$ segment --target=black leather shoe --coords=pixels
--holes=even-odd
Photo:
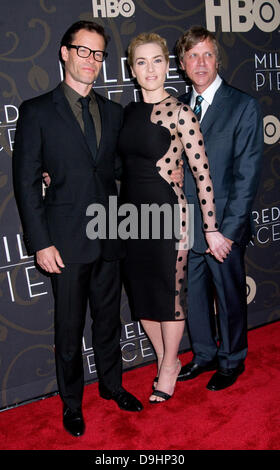
[[[109,400],[113,400],[116,402],[120,409],[127,411],[132,411],[134,412],[143,410],[143,406],[139,400],[134,396],[130,393],[125,390],[126,389],[121,388],[120,390],[111,392],[112,391],[104,390],[105,389],[100,390],[100,396],[105,399]]]
[[[205,372],[215,370],[219,367],[216,360],[214,360],[204,366],[201,366],[193,361],[189,363],[182,367],[180,372],[177,378],[177,381],[184,381],[196,378],[196,377]]]
[[[218,391],[229,387],[234,384],[240,374],[244,372],[245,368],[244,364],[242,362],[238,367],[231,369],[225,369],[219,368],[217,372],[213,375],[206,387],[209,390],[214,391]]]
[[[84,434],[85,428],[85,426],[81,410],[71,410],[70,408],[66,407],[64,408],[63,417],[63,424],[65,429],[73,436],[78,437]]]

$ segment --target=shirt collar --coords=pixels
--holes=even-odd
[[[215,80],[209,86],[201,95],[206,102],[210,105],[211,105],[214,98],[214,96],[216,92],[220,86],[222,82],[222,81],[221,77],[217,74]],[[192,87],[192,91],[194,92],[192,94],[193,96],[194,101],[199,94],[195,89],[196,88]]]
[[[77,103],[80,107],[81,105],[79,99],[83,96],[78,93],[64,81],[62,84],[63,90],[65,94],[69,101],[76,104]],[[95,101],[95,95],[93,89],[91,89],[89,93],[89,97],[90,96],[92,101]]]

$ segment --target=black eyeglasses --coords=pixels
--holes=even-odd
[[[108,53],[104,51],[96,50],[92,50],[89,48],[84,46],[74,45],[67,45],[68,50],[70,48],[76,49],[77,53],[78,56],[82,58],[88,58],[91,54],[92,53],[95,60],[99,62],[103,62],[108,55]]]

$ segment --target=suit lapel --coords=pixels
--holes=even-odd
[[[96,162],[101,158],[105,143],[106,143],[106,123],[108,123],[109,122],[106,116],[106,110],[105,101],[102,96],[96,93],[95,94],[99,110],[101,122],[101,135],[99,144],[96,158]]]
[[[69,128],[69,132],[75,135],[75,138],[79,141],[82,148],[87,154],[91,162],[97,163],[102,156],[106,145],[107,135],[108,134],[107,130],[108,124],[110,121],[110,116],[108,116],[106,102],[104,98],[100,95],[96,93],[95,94],[99,110],[101,122],[101,133],[100,142],[98,147],[96,159],[94,161],[87,144],[87,142],[78,122],[73,113],[61,86],[61,83],[53,92],[53,100],[57,111],[63,120],[65,121]]]
[[[60,84],[53,92],[53,99],[56,109],[56,110],[63,120],[65,121],[69,128],[69,132],[75,135],[75,138],[79,141],[81,146],[87,153],[92,161],[92,156],[86,142],[84,135],[78,122],[74,115]]]
[[[201,123],[201,127],[202,133],[206,133],[211,126],[216,120],[217,118],[220,114],[224,105],[224,98],[225,100],[228,94],[227,91],[227,86],[224,81],[223,81],[218,89],[215,94],[212,103],[208,108],[203,118]]]
[[[220,113],[224,105],[224,99],[226,99],[228,95],[228,87],[224,80],[223,80],[220,86],[216,92],[212,104],[208,108],[201,122],[201,129],[204,135],[207,131],[215,121]],[[192,92],[186,94],[178,99],[189,105],[191,100]]]

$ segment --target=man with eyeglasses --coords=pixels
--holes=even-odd
[[[117,168],[115,152],[123,114],[122,107],[93,91],[92,86],[99,73],[106,55],[107,37],[102,26],[90,21],[79,21],[71,26],[63,36],[60,49],[60,59],[64,66],[65,80],[51,92],[21,103],[13,156],[14,188],[22,223],[28,253],[35,253],[37,264],[51,276],[55,305],[55,350],[57,381],[60,395],[63,402],[63,422],[65,429],[74,436],[80,436],[84,433],[85,427],[82,411],[82,402],[84,383],[82,352],[82,340],[88,301],[92,319],[92,341],[101,397],[114,400],[121,409],[129,411],[141,411],[142,404],[122,387],[122,359],[120,347],[121,324],[120,319],[120,304],[121,286],[119,268],[119,261],[124,254],[121,240],[89,240],[86,234],[86,227],[89,221],[86,212],[89,205],[99,203],[107,207],[110,195],[118,195],[115,180]],[[51,176],[51,183],[43,200],[42,193],[41,176],[44,169]]]

